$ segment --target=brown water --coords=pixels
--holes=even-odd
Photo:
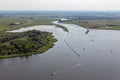
[[[46,30],[54,33],[54,35],[58,40],[55,44],[55,46],[44,53],[42,54],[33,55],[28,57],[21,57],[5,59],[1,59],[0,62],[0,80],[120,80],[120,35],[120,31],[108,30],[92,30],[87,34],[85,34],[86,30],[86,29],[83,28],[76,25],[70,24],[66,24],[54,22],[55,24],[59,24],[64,26],[68,28],[69,29],[68,33],[61,30],[63,29],[55,28],[50,30]],[[53,76],[50,75],[53,74]]]

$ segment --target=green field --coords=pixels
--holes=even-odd
[[[37,25],[52,25],[52,21],[55,19],[43,17],[9,17],[7,18],[0,18],[0,32],[4,32],[5,31],[17,29],[23,27],[27,27]]]

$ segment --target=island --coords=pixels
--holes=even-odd
[[[34,54],[44,53],[43,52],[48,50],[48,49],[53,47],[54,46],[54,42],[58,41],[56,40],[58,39],[55,39],[51,32],[45,32],[34,30],[29,30],[31,31],[24,32],[20,32],[14,33],[8,32],[1,34],[0,35],[0,59],[4,58],[8,58],[22,56],[26,56]]]

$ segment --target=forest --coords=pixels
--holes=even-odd
[[[24,32],[14,33],[7,33],[9,32],[2,34],[0,34],[0,58],[12,57],[19,56],[34,54],[43,52],[45,51],[54,45],[53,43],[57,40],[53,37],[55,36],[52,36],[52,33],[48,32],[44,32],[35,30],[31,30],[31,31]]]

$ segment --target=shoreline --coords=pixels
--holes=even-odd
[[[92,25],[79,24],[78,21],[74,22],[69,22],[67,19],[66,21],[62,21],[62,23],[67,24],[74,24],[84,28],[94,29],[99,30],[120,30],[120,27],[118,26],[102,26],[102,25],[98,27],[90,26]],[[96,26],[97,26],[97,25],[96,24]]]
[[[5,59],[10,58],[21,57],[33,55],[39,54],[43,54],[42,53],[47,51],[55,45],[56,44],[50,44],[52,45],[48,45],[43,47],[35,52],[30,53],[26,54],[16,54],[10,55],[0,56],[0,59]],[[55,43],[57,41],[56,39]],[[41,51],[41,49],[42,49],[42,50]]]

